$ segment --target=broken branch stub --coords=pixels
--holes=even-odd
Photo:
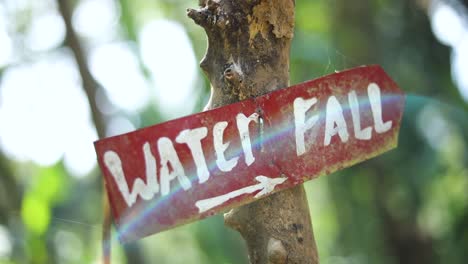
[[[289,52],[294,30],[294,0],[199,0],[199,9],[188,9],[187,14],[197,24],[205,29],[208,39],[208,49],[200,65],[210,81],[212,88],[211,98],[206,108],[211,109],[261,95],[289,85]],[[225,224],[239,231],[246,241],[248,247],[250,262],[255,263],[319,263],[306,196],[303,186],[299,186],[274,194],[258,201],[230,211],[225,216]]]
[[[187,13],[196,23],[204,28],[208,37],[208,47],[207,52],[200,65],[209,79],[213,88],[213,93],[210,108],[214,108],[266,93],[282,87],[287,87],[289,80],[289,58],[290,42],[293,36],[294,4],[292,0],[281,1],[277,0],[271,1],[217,1],[211,0],[202,2],[203,6],[198,9],[188,9]]]

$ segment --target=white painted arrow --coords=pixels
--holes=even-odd
[[[202,213],[220,205],[226,202],[231,199],[244,194],[248,194],[260,190],[262,190],[253,197],[258,198],[269,193],[273,191],[276,186],[277,185],[281,184],[287,180],[287,178],[271,178],[261,175],[254,178],[260,183],[240,189],[231,192],[220,196],[215,197],[197,201],[195,204],[199,209],[199,213]]]

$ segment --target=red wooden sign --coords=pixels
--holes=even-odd
[[[307,180],[336,171],[373,157],[396,147],[398,135],[404,104],[404,95],[379,66],[369,66],[356,68],[283,89],[255,98],[149,127],[130,133],[97,141],[95,145],[100,166],[105,178],[106,186],[120,240],[130,241],[245,204],[277,191],[300,184]]]

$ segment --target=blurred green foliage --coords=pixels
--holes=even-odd
[[[291,83],[298,83],[337,71],[365,64],[380,64],[408,95],[406,108],[397,150],[338,173],[309,182],[306,186],[321,263],[329,264],[356,263],[465,263],[468,258],[468,131],[467,105],[458,93],[451,76],[450,49],[437,41],[431,30],[428,14],[419,1],[391,0],[360,1],[332,0],[296,0],[296,30],[291,52]],[[11,251],[4,253],[0,238],[0,263],[99,263],[102,213],[102,183],[97,168],[84,178],[73,178],[61,163],[48,167],[42,167],[23,161],[10,160],[0,156],[0,226],[7,230]],[[245,246],[239,234],[224,227],[221,216],[214,217],[122,246],[116,241],[112,241],[112,258],[115,263],[248,263]],[[132,42],[137,47],[139,30],[148,21],[165,18],[176,21],[184,26],[192,42],[197,59],[201,59],[207,47],[204,31],[185,17],[185,8],[197,6],[197,1],[173,0],[115,0],[121,13],[118,22],[121,40]],[[139,126],[147,126],[167,119],[151,105],[137,113],[124,113],[131,120],[139,120]],[[14,18],[17,26],[10,34],[21,36],[31,23],[30,13],[26,12]],[[209,83],[201,77],[196,86],[199,95],[196,111],[201,110],[209,95]],[[152,78],[139,56],[140,69],[146,78]],[[15,65],[7,65],[0,69],[0,81],[4,69]],[[44,54],[28,54],[33,57]]]

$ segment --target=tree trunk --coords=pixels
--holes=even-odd
[[[208,37],[208,51],[200,65],[212,84],[210,100],[206,108],[211,109],[261,95],[289,85],[289,52],[294,30],[294,0],[200,0],[200,9],[188,9],[188,16],[205,29]],[[305,192],[302,185],[272,195],[268,197],[228,212],[225,216],[225,224],[240,232],[247,243],[251,263],[271,264],[288,263],[319,263]]]

